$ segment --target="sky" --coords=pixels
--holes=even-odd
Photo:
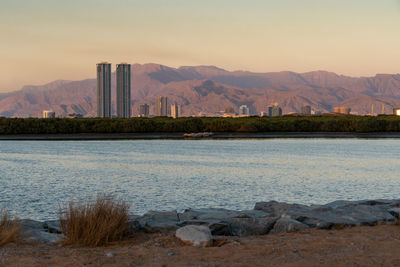
[[[95,63],[106,61],[116,64],[121,62],[136,63],[157,63],[174,67],[193,65],[213,65],[229,70],[247,70],[257,72],[289,71],[302,72],[325,70],[351,76],[373,76],[378,73],[400,73],[400,0],[137,0],[0,0],[0,93],[18,90],[24,85],[35,85],[44,84],[58,79],[77,80],[95,77]]]

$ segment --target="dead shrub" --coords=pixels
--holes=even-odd
[[[63,242],[66,245],[91,246],[104,246],[110,242],[122,240],[126,232],[128,220],[129,205],[120,200],[116,200],[112,197],[103,195],[97,197],[96,201],[90,201],[74,203],[70,202],[66,210],[60,212],[60,226],[65,238]]]
[[[12,220],[9,215],[9,213],[5,210],[1,209],[0,212],[0,247],[13,242],[17,242],[18,239],[20,235],[20,227],[16,220]]]

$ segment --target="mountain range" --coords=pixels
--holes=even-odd
[[[273,103],[277,103],[283,108],[283,113],[300,112],[302,106],[309,105],[315,110],[323,112],[332,112],[334,106],[343,106],[350,107],[352,111],[359,114],[376,113],[392,114],[393,108],[400,107],[400,74],[378,74],[373,77],[350,77],[324,71],[316,71],[304,73],[298,73],[286,71],[282,72],[258,73],[243,71],[229,71],[213,66],[188,66],[176,68],[150,63],[152,64],[132,64],[131,86],[132,106],[136,115],[140,104],[147,103],[151,106],[151,114],[154,110],[154,103],[157,96],[167,96],[169,104],[176,103],[182,105],[182,115],[188,116],[200,113],[211,114],[232,107],[237,111],[242,104],[249,106],[251,114],[257,114]],[[11,117],[36,117],[41,115],[41,111],[45,109],[53,109],[59,117],[71,113],[79,113],[87,117],[96,116],[96,79],[87,79],[79,81],[58,80],[41,86],[25,86],[20,90],[0,95],[0,116]],[[113,109],[115,110],[115,73],[113,73],[112,84]]]

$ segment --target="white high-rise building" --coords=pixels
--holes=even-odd
[[[116,105],[117,103],[117,117],[122,118],[130,118],[131,116],[131,65],[126,63],[117,64],[116,71],[116,77],[117,81],[116,82],[117,90],[116,94],[117,98]]]
[[[106,62],[101,63],[97,64],[97,116],[104,118],[112,118],[111,107],[111,64]]]

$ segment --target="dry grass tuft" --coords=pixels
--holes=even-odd
[[[65,237],[64,244],[67,245],[90,246],[103,246],[114,241],[119,241],[123,239],[127,228],[129,207],[125,202],[103,195],[98,197],[95,201],[88,201],[75,204],[70,202],[65,212],[60,212],[60,221],[61,229]]]
[[[4,210],[0,210],[0,247],[13,242],[17,242],[18,239],[20,235],[20,227],[16,220],[12,220],[9,215],[7,211]]]

